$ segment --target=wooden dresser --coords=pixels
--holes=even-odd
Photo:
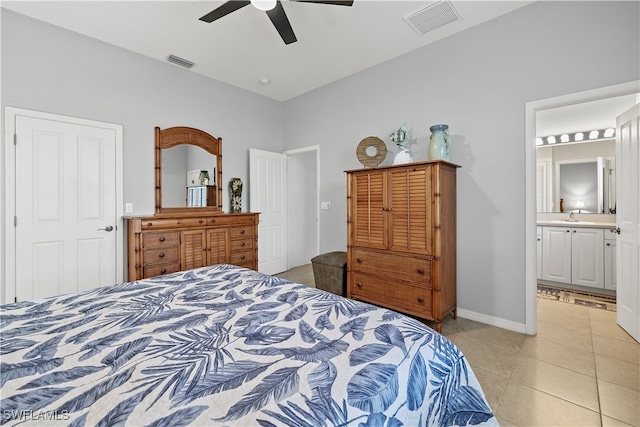
[[[347,227],[348,233],[347,266],[347,296],[435,322],[437,331],[441,333],[443,317],[451,313],[456,317],[456,171],[457,165],[442,161],[427,161],[391,166],[347,171]]]
[[[127,218],[128,260],[128,280],[131,281],[215,264],[228,263],[257,270],[258,260],[258,234],[257,230],[259,214],[253,213],[223,214],[219,213],[207,214],[200,213],[195,215],[177,214],[160,214],[148,217]]]

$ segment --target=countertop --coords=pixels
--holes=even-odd
[[[616,223],[604,222],[593,222],[585,221],[577,220],[579,221],[559,220],[540,220],[536,222],[538,226],[545,226],[568,227],[574,227],[593,228],[616,229]]]

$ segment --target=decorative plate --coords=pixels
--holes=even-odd
[[[366,167],[376,167],[386,158],[387,150],[386,146],[382,140],[377,137],[371,136],[364,139],[358,144],[356,152],[358,160]]]

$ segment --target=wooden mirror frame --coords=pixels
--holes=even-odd
[[[156,214],[181,212],[179,213],[200,212],[222,212],[222,138],[216,138],[203,131],[188,127],[173,127],[162,130],[158,127],[155,127],[155,160],[156,186],[155,190],[156,206]],[[216,174],[217,206],[199,207],[162,207],[162,150],[184,144],[193,145],[199,147],[216,156]]]

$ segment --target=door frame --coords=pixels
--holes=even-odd
[[[535,335],[537,331],[537,279],[536,275],[537,263],[536,229],[537,223],[536,196],[536,113],[539,111],[608,98],[638,93],[640,80],[629,82],[541,100],[525,103],[525,252],[525,332],[530,335]]]
[[[305,147],[283,151],[287,158],[300,154],[305,154],[311,152],[315,152],[316,180],[316,188],[315,190],[316,206],[315,210],[316,214],[316,246],[315,251],[316,255],[320,254],[320,202],[320,145],[314,145]],[[293,177],[288,173],[287,177],[288,183],[287,182],[288,187],[294,182]],[[289,254],[287,254],[287,269],[291,268]],[[292,210],[290,205],[286,208],[288,209],[287,216],[292,215]],[[288,204],[291,203],[290,198],[288,198]],[[288,244],[288,246],[288,252],[290,249]]]
[[[5,186],[4,197],[4,236],[0,235],[0,242],[4,237],[4,245],[0,245],[0,262],[4,264],[5,274],[2,278],[4,285],[0,286],[0,304],[13,302],[16,295],[15,247],[16,243],[16,229],[14,225],[14,219],[16,211],[16,157],[14,136],[16,132],[16,117],[21,116],[45,120],[58,121],[73,124],[108,129],[114,131],[116,140],[115,152],[116,156],[115,163],[116,219],[116,277],[118,281],[124,281],[124,238],[123,213],[123,184],[122,179],[123,155],[123,126],[115,124],[14,107],[6,106],[4,121],[5,126],[4,143],[4,182]]]

